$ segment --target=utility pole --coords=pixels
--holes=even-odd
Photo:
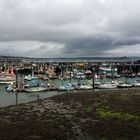
[[[17,91],[18,85],[18,70],[17,68],[15,72],[16,74],[16,82],[14,86],[14,92],[16,96],[16,105],[18,105],[18,95]]]
[[[62,63],[61,67],[62,77],[62,87],[64,85],[63,80],[64,76],[63,65]]]
[[[37,65],[35,70],[35,72],[37,68],[37,76],[39,73],[39,58],[36,58],[37,63],[36,61],[37,64],[35,65]],[[32,76],[34,76],[34,72],[32,68]]]
[[[72,83],[72,65],[70,63],[70,83]]]
[[[94,85],[95,80],[94,82],[94,78],[95,72],[93,67],[93,71],[92,76],[93,74],[92,82],[93,92],[94,94],[95,86],[94,87],[95,83]]]

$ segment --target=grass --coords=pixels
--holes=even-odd
[[[113,118],[122,119],[127,121],[131,120],[135,121],[140,120],[140,116],[133,115],[128,113],[117,112],[113,112],[102,108],[97,108],[96,111],[98,115],[102,118],[106,119],[109,118]]]

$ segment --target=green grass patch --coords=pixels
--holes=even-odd
[[[102,108],[98,108],[97,107],[96,112],[101,118],[114,118],[126,120],[140,120],[140,116],[133,115],[128,113],[117,112],[113,112]]]

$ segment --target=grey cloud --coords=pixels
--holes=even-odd
[[[111,50],[119,48],[120,50],[124,45],[129,46],[140,44],[140,21],[139,17],[140,9],[139,10],[140,2],[137,0],[132,1],[128,0],[110,0],[106,1],[100,0],[67,0],[21,0],[23,1],[15,0],[11,0],[7,1],[3,0],[0,0],[0,42],[9,42],[9,43],[4,49],[0,45],[0,54],[4,53],[8,53],[14,55],[29,55],[32,50],[32,54],[36,56],[46,56],[50,53],[54,54],[54,48],[48,50],[48,45],[41,45],[37,47],[32,46],[32,48],[26,50],[14,49],[22,46],[18,44],[10,45],[10,41],[23,41],[50,42],[54,42],[58,44],[65,44],[64,47],[60,47],[57,51],[59,56],[98,56],[105,55],[105,52]]]
[[[108,50],[113,47],[112,46],[113,39],[108,37],[102,36],[97,37],[99,38],[92,37],[80,38],[67,43],[67,46],[64,48],[63,53],[68,53],[66,54],[74,55],[79,54],[77,55],[85,56],[102,55],[104,52],[104,50]]]
[[[136,40],[130,39],[132,40],[119,40],[114,42],[115,47],[116,46],[120,46],[127,45],[128,46],[140,44],[140,40]]]
[[[44,50],[49,46],[40,46],[39,49]]]

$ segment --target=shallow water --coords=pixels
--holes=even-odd
[[[18,103],[23,103],[36,100],[39,99],[44,99],[49,97],[52,96],[64,93],[64,90],[63,92],[57,91],[46,91],[44,92],[30,93],[24,92],[18,93]],[[12,92],[6,92],[5,87],[6,86],[1,84],[0,87],[0,107],[8,106],[12,105],[16,105],[16,95]],[[62,81],[60,80],[51,80],[49,81],[45,81],[51,83],[53,83],[57,88],[60,85],[62,85]],[[91,80],[92,82],[92,79],[90,80],[85,79],[87,80],[80,80],[81,83],[90,83]],[[136,79],[132,78],[134,79],[130,78],[127,78],[127,81],[131,82],[130,83],[134,80]],[[71,80],[65,80],[64,79],[63,84],[69,83],[70,81]],[[74,80],[71,81],[73,83],[79,82],[79,80],[76,79]],[[107,79],[107,81],[112,81],[109,79]],[[76,90],[75,92],[77,92]]]
[[[42,92],[37,92],[33,93],[21,92],[17,94],[18,96],[18,103],[23,103],[36,100],[39,99],[43,99],[56,95],[64,93],[64,91],[60,92],[61,91],[46,91]],[[8,106],[12,105],[16,105],[16,94],[12,92],[7,92],[5,88],[5,86],[6,85],[2,84],[0,86],[0,107]],[[60,85],[62,85],[62,80],[51,80],[49,81],[44,81],[47,82],[54,84],[57,88]],[[63,84],[66,84],[70,82],[70,81],[69,80],[65,80],[64,79]],[[73,83],[75,82],[79,82],[76,80],[72,80],[71,82]],[[84,80],[84,81],[88,82],[85,80]],[[83,83],[83,80],[82,81]]]
[[[31,93],[21,92],[17,94],[18,96],[18,103],[23,103],[36,100],[39,99],[44,99],[49,97],[52,96],[60,94],[62,94],[62,92],[54,91],[47,91],[43,92]],[[8,106],[12,105],[16,105],[16,94],[12,92],[6,92],[5,87],[5,85],[0,85],[0,107]]]

